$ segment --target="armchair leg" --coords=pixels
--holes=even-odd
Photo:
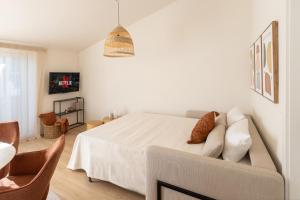
[[[49,185],[47,189],[48,190],[46,190],[44,195],[42,199],[43,200],[47,200],[48,195],[49,191]]]
[[[93,182],[91,177],[88,177],[90,183],[91,182],[92,183]]]

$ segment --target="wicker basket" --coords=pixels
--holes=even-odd
[[[58,123],[57,123],[54,125],[49,126],[42,123],[41,122],[41,127],[40,131],[41,136],[47,139],[54,139],[59,137],[60,135],[61,137],[61,125]]]

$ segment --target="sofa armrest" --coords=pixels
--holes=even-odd
[[[157,200],[157,182],[162,181],[176,186],[214,199],[223,200],[284,200],[284,181],[281,175],[277,172],[222,160],[200,156],[175,150],[154,146],[147,148],[147,157],[146,166],[147,170],[146,181],[146,194],[147,200]]]

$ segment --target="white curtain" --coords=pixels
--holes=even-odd
[[[38,67],[38,54],[35,52],[0,48],[0,122],[7,121],[18,121],[19,123],[21,139],[29,139],[37,136],[37,119],[39,87],[38,76],[39,72]]]

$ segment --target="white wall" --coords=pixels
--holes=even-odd
[[[132,35],[135,44],[136,56],[132,58],[111,59],[103,57],[103,41],[97,43],[80,53],[80,64],[82,79],[82,95],[86,98],[87,112],[88,119],[94,119],[107,114],[115,110],[142,111],[146,111],[177,114],[182,115],[187,109],[197,109],[226,111],[235,105],[240,106],[244,111],[248,112],[249,88],[249,66],[248,47],[250,43],[250,1],[222,0],[178,0],[161,10],[141,20],[127,28]]]
[[[273,20],[279,20],[279,104],[274,104],[260,95],[251,90],[250,98],[251,112],[260,131],[269,148],[274,159],[280,170],[283,157],[283,146],[285,139],[285,122],[286,82],[286,0],[252,0],[252,35],[251,33],[252,42],[254,42]]]
[[[40,112],[42,113],[51,112],[53,109],[53,101],[55,100],[73,97],[79,96],[79,92],[70,93],[62,94],[56,94],[50,95],[48,94],[49,80],[49,72],[78,72],[79,70],[78,59],[78,53],[76,52],[59,50],[53,49],[49,49],[47,52],[45,60],[45,67],[42,79],[44,80],[41,101],[41,107]]]

